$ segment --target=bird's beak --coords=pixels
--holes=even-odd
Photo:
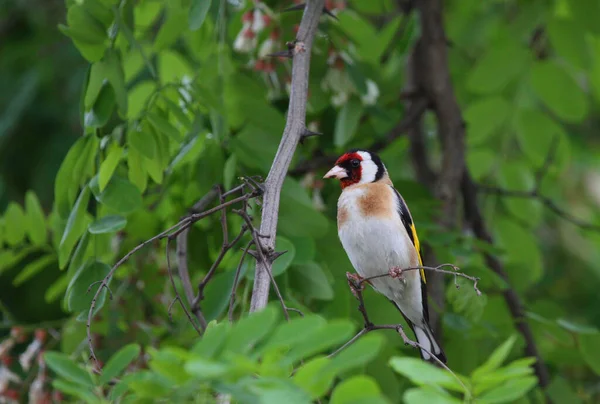
[[[327,179],[329,178],[333,178],[342,179],[348,177],[348,175],[345,169],[337,165],[327,172],[323,178]]]

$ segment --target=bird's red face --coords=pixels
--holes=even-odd
[[[342,189],[355,184],[362,184],[375,182],[381,179],[386,172],[385,167],[378,156],[374,153],[362,150],[352,150],[342,155],[337,161],[335,165],[323,178],[336,178],[340,180]]]
[[[360,182],[362,177],[362,165],[363,157],[357,152],[349,152],[344,154],[336,161],[335,165],[323,178],[336,178],[340,180],[341,186],[343,188]]]

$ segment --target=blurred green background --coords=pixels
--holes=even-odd
[[[514,361],[522,357],[524,342],[517,332],[501,292],[511,286],[522,299],[542,358],[549,368],[551,384],[546,392],[558,402],[600,402],[600,136],[600,2],[593,0],[452,0],[443,2],[451,78],[466,126],[466,165],[475,182],[484,185],[478,200],[495,241],[492,246],[475,238],[460,209],[450,231],[439,224],[439,204],[428,185],[416,180],[408,136],[387,136],[405,116],[406,61],[422,31],[417,10],[406,16],[392,0],[327,1],[339,19],[323,18],[312,53],[307,124],[324,135],[308,139],[297,150],[282,196],[277,249],[289,252],[277,262],[276,278],[289,305],[331,319],[350,318],[357,329],[362,325],[343,275],[352,269],[337,239],[335,215],[339,186],[319,180],[334,158],[351,147],[376,147],[413,214],[426,256],[457,264],[466,273],[481,277],[482,298],[465,282],[458,291],[449,278],[442,285],[430,310],[440,312],[440,330],[451,369],[467,375],[487,361],[494,349],[512,335],[518,336],[505,355]],[[252,10],[254,2],[183,0],[4,1],[0,11],[0,336],[6,340],[12,328],[50,331],[49,347],[77,359],[87,358],[82,316],[91,297],[82,292],[130,249],[178,221],[216,183],[230,189],[245,175],[267,175],[285,123],[291,62],[268,58],[264,54],[283,49],[302,13],[279,13],[289,2],[258,1],[259,17]],[[174,312],[175,324],[168,322],[167,308],[173,296],[166,270],[164,244],[153,244],[119,269],[112,285],[115,296],[97,315],[94,336],[102,361],[130,342],[157,348],[172,345],[188,348],[197,339],[182,313]],[[387,401],[428,402],[426,396],[406,395],[410,386],[420,383],[386,365],[392,355],[416,356],[390,332],[376,356],[356,372],[372,376]],[[204,275],[220,251],[222,234],[217,216],[195,224],[189,234],[189,263],[194,285]],[[242,250],[235,249],[222,261],[203,307],[209,319],[225,320],[227,299]],[[434,113],[423,115],[422,137],[431,167],[437,172],[442,158]],[[401,321],[397,312],[379,294],[367,293],[367,304],[377,324]],[[246,261],[236,303],[236,317],[247,311],[253,276],[253,263]],[[538,189],[543,198],[510,197],[501,191],[531,192],[549,154],[552,158]],[[525,385],[521,395],[495,402],[540,402],[541,388]],[[484,264],[485,252],[500,259],[509,276],[509,286]],[[241,226],[241,218],[230,216],[228,223],[232,235]],[[11,368],[26,377],[28,373],[15,364]]]

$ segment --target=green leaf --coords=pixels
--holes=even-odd
[[[104,83],[92,108],[85,113],[84,120],[85,126],[91,128],[101,128],[107,123],[113,112],[115,104],[115,94],[112,86],[107,83]]]
[[[156,113],[148,113],[148,120],[157,131],[164,134],[168,136],[175,141],[179,143],[183,141],[183,137],[177,129],[166,119],[162,117]]]
[[[25,207],[27,219],[27,233],[33,245],[41,246],[46,244],[47,240],[47,235],[46,218],[36,194],[32,191],[27,191],[25,198]]]
[[[96,396],[95,396],[90,388],[68,381],[60,379],[53,379],[52,382],[52,386],[56,389],[65,393],[72,396],[77,397],[89,404],[101,403],[100,399]]]
[[[192,0],[192,2],[188,18],[188,26],[191,31],[195,31],[199,29],[202,25],[210,8],[211,4],[211,0]]]
[[[112,177],[122,157],[123,153],[123,149],[114,142],[110,147],[105,160],[101,163],[98,178],[98,182],[100,191],[104,191],[104,190]]]
[[[168,48],[175,43],[185,29],[185,25],[181,22],[186,19],[186,11],[178,7],[169,7],[167,10],[166,18],[161,26],[159,31],[154,41],[154,49],[157,51]]]
[[[495,96],[483,98],[470,104],[465,111],[465,117],[468,143],[471,145],[480,144],[489,141],[490,137],[498,132],[507,122],[510,112],[510,104],[501,97]]]
[[[560,376],[555,376],[555,377],[550,384],[546,390],[549,397],[552,397],[553,401],[557,403],[582,404],[583,402],[576,392],[570,386],[566,379]]]
[[[328,279],[320,265],[314,262],[307,263],[309,264],[293,266],[290,272],[291,279],[295,289],[299,291],[307,298],[312,298],[322,300],[331,300],[334,296],[333,289]]]
[[[321,327],[325,326],[326,322],[322,317],[315,315],[306,315],[305,317],[292,319],[292,320],[277,327],[263,347],[264,350],[285,347],[291,347],[304,338],[305,336],[317,331]]]
[[[398,373],[406,377],[414,383],[421,386],[425,385],[440,386],[461,393],[465,393],[464,387],[447,371],[438,368],[431,364],[420,359],[405,357],[392,357],[389,362],[392,368]],[[459,375],[457,376],[464,380],[464,378]]]
[[[139,344],[129,344],[122,348],[111,357],[103,368],[98,381],[100,385],[110,382],[114,378],[119,376],[127,367],[131,362],[139,356],[141,350]]]
[[[561,318],[556,321],[558,325],[567,330],[574,333],[579,334],[598,334],[599,332],[597,328],[583,324],[579,324],[567,319]]]
[[[531,58],[529,51],[519,44],[513,41],[505,43],[487,47],[487,52],[480,58],[473,68],[468,74],[467,87],[470,91],[479,94],[498,94],[515,79],[526,70]]]
[[[224,168],[223,176],[224,186],[226,190],[231,189],[233,182],[235,178],[237,165],[237,158],[235,154],[232,154],[225,163]]]
[[[138,189],[142,193],[146,190],[148,179],[148,174],[146,170],[144,158],[140,154],[136,149],[130,148],[127,154],[128,174],[128,178]]]
[[[99,142],[96,136],[86,136],[78,139],[68,152],[56,176],[54,189],[55,201],[59,215],[62,219],[67,219],[71,211],[71,208],[79,191],[79,187],[83,184],[93,167],[98,147]]]
[[[111,268],[107,264],[97,261],[91,261],[76,274],[72,281],[72,285],[68,291],[67,306],[70,312],[75,312],[88,311],[91,305],[92,300],[100,284],[95,282],[100,281],[109,273]],[[104,287],[98,297],[95,308],[95,312],[101,308],[105,301],[107,291]]]
[[[581,334],[577,336],[579,343],[579,349],[583,358],[593,371],[598,375],[600,375],[600,350],[597,348],[600,347],[600,334]]]
[[[374,379],[368,376],[362,375],[358,375],[345,380],[336,387],[332,394],[330,404],[358,404],[363,403],[382,404],[388,402],[383,396],[379,387]]]
[[[320,328],[309,334],[304,334],[304,338],[296,343],[285,358],[283,363],[292,364],[301,359],[306,359],[313,355],[344,342],[351,336],[353,329],[352,324],[347,320],[333,320],[325,326]]]
[[[128,104],[127,91],[125,85],[125,80],[123,68],[120,58],[116,51],[110,49],[106,54],[103,61],[104,69],[106,76],[114,91],[116,102],[119,108],[120,115],[123,117],[127,117]]]
[[[158,69],[160,81],[163,84],[181,82],[185,76],[192,78],[194,75],[194,71],[187,60],[179,53],[170,49],[166,49],[161,51],[158,57]],[[185,14],[179,21],[179,27],[184,28]]]
[[[129,145],[136,149],[141,155],[149,159],[153,159],[156,154],[156,150],[157,146],[154,138],[151,133],[143,132],[139,130],[134,129],[128,132],[128,139]]]
[[[231,367],[226,364],[208,359],[202,358],[193,358],[186,362],[185,367],[186,372],[192,375],[197,379],[201,381],[204,380],[217,380],[231,372]]]
[[[66,355],[56,352],[44,352],[44,359],[46,363],[55,373],[73,383],[92,389],[94,388],[94,382],[90,374],[79,366],[70,358]]]
[[[535,179],[532,170],[519,161],[515,161],[501,165],[498,175],[498,181],[500,186],[505,189],[519,191],[530,192],[535,186]],[[507,197],[502,199],[510,212],[516,217],[529,224],[533,227],[539,224],[542,218],[543,210],[542,204],[534,198],[512,197]]]
[[[527,376],[517,379],[512,379],[500,386],[490,390],[487,392],[479,396],[479,400],[483,403],[489,404],[502,403],[511,403],[520,398],[525,396],[527,392],[537,385],[537,378],[534,376]]]
[[[553,160],[553,167],[562,168],[566,163],[566,157],[568,140],[564,129],[550,117],[539,110],[533,109],[522,109],[518,111],[516,121],[516,134],[522,151],[531,161],[536,168],[543,166],[554,142],[558,141]]]
[[[473,381],[477,380],[478,377],[486,374],[492,372],[500,367],[502,363],[506,360],[512,349],[517,339],[516,335],[513,335],[497,348],[493,352],[485,363],[477,368],[472,374]]]
[[[95,221],[89,226],[88,231],[92,234],[96,234],[113,233],[118,231],[124,228],[127,224],[127,220],[125,217],[118,215],[110,215],[101,218]]]
[[[320,356],[307,362],[298,369],[292,378],[293,382],[307,392],[313,400],[323,396],[329,389],[334,380],[335,374],[329,367],[330,361],[327,357]]]
[[[133,119],[137,118],[139,114],[143,112],[149,98],[155,93],[156,89],[156,83],[149,81],[143,81],[138,84],[128,91],[128,112],[127,119]]]
[[[90,189],[86,186],[81,192],[70,214],[59,245],[59,266],[61,269],[65,268],[72,251],[77,241],[85,231],[88,225],[86,216],[90,193]]]
[[[590,58],[586,41],[586,33],[581,24],[571,19],[557,18],[553,18],[546,24],[546,30],[551,44],[556,52],[563,58],[574,66],[582,70],[587,68],[590,63]]]
[[[468,169],[474,180],[480,181],[488,175],[496,162],[497,153],[496,153],[491,150],[478,148],[473,150],[469,150],[466,157]]]
[[[245,353],[252,348],[255,344],[263,339],[273,328],[278,318],[279,311],[273,307],[268,307],[260,311],[252,313],[247,317],[241,318],[233,327],[225,346],[225,350],[235,353]]]
[[[30,279],[48,266],[56,261],[56,257],[53,255],[46,255],[30,263],[21,270],[18,275],[14,278],[13,283],[14,286],[18,286]]]
[[[360,101],[355,98],[351,98],[342,108],[339,112],[337,116],[334,134],[334,143],[336,147],[340,147],[345,146],[348,142],[352,140],[356,132],[361,117],[363,112],[363,107]]]
[[[296,251],[295,256],[291,264],[307,264],[315,259],[316,251],[316,244],[313,238],[309,237],[294,237],[289,240],[294,244]]]
[[[27,222],[25,214],[21,206],[14,202],[10,202],[4,214],[4,240],[11,246],[15,246],[19,244],[24,240],[26,233],[26,228],[23,224]]]
[[[100,192],[97,177],[94,177],[90,183],[90,187],[97,201],[101,203],[116,213],[125,216],[133,212],[141,207],[143,203],[141,194],[137,187],[127,180],[115,174],[112,178],[104,191]]]
[[[543,274],[542,258],[538,241],[531,232],[511,220],[504,219],[494,222],[497,238],[497,245],[502,248],[506,252],[505,261],[511,285],[518,290],[524,290],[540,279]]]
[[[547,107],[559,117],[564,120],[571,123],[578,123],[584,120],[588,113],[589,109],[586,96],[576,81],[560,67],[555,63],[548,61],[538,62],[533,66],[530,76],[530,80],[532,88],[536,94]]]
[[[225,322],[212,326],[208,326],[206,331],[202,338],[193,348],[192,352],[197,355],[206,359],[210,359],[217,356],[220,352],[227,339],[227,336],[231,329],[231,323]]]
[[[451,396],[443,390],[425,387],[423,388],[414,388],[406,390],[403,396],[404,402],[406,404],[426,404],[430,403],[441,404],[459,404],[463,402]]]
[[[362,337],[357,341],[333,357],[326,369],[327,370],[337,374],[365,365],[376,357],[379,353],[384,343],[384,340],[382,336],[378,334],[369,334]]]
[[[587,30],[598,36],[600,33],[600,26],[598,25],[597,16],[600,15],[600,3],[596,0],[578,0],[569,2],[568,5],[571,12],[578,24],[583,26]]]

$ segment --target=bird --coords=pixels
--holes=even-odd
[[[367,280],[371,286],[390,300],[402,314],[414,333],[419,346],[422,359],[429,362],[436,362],[432,355],[445,364],[446,357],[430,326],[427,299],[426,280],[416,228],[407,205],[400,193],[395,189],[385,166],[377,154],[368,150],[352,149],[340,156],[333,167],[324,175],[324,179],[339,179],[342,191],[338,200],[337,213],[338,237],[360,279],[381,275],[376,278]],[[402,271],[404,269],[420,267],[422,269]]]

